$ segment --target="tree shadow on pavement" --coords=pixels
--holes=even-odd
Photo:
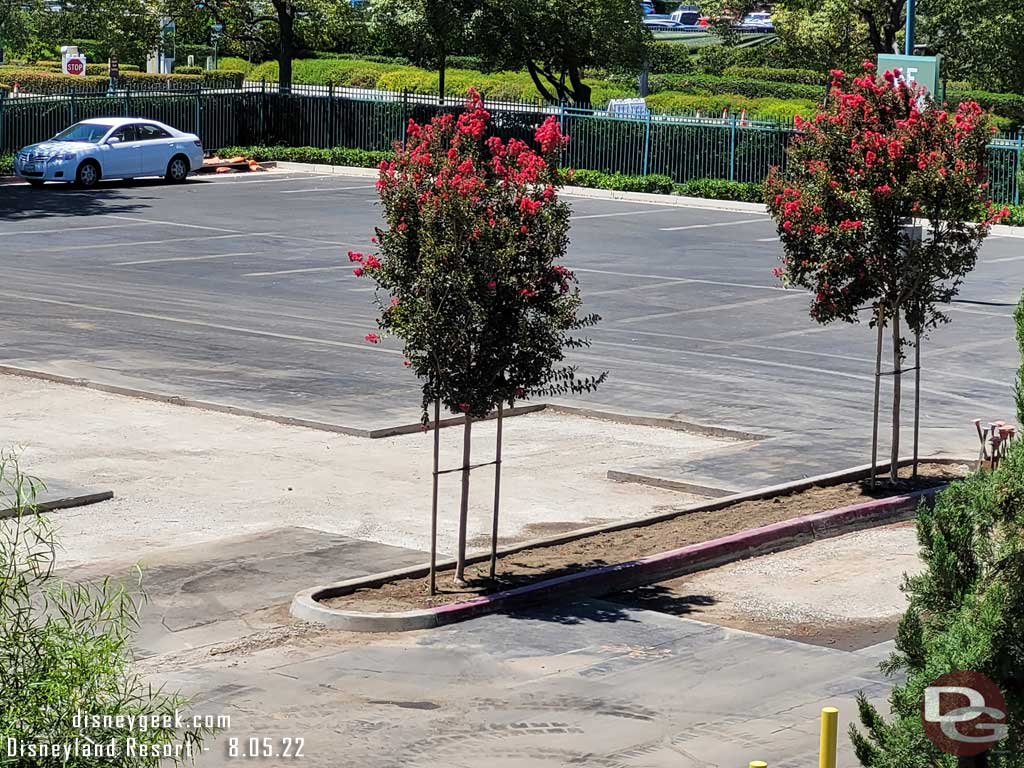
[[[517,618],[546,621],[566,625],[572,625],[590,622],[606,623],[619,622],[636,622],[640,620],[636,615],[637,611],[652,611],[679,616],[700,613],[700,608],[713,605],[718,601],[710,595],[679,595],[672,590],[657,584],[651,584],[593,599],[567,597],[565,601],[545,603],[529,611],[514,611],[507,614],[510,618]]]
[[[0,185],[0,221],[44,220],[49,217],[79,217],[137,213],[158,204],[159,196],[129,195],[124,191],[130,187],[126,181],[99,185],[95,189],[83,190],[64,184],[49,184],[40,188],[20,184]],[[135,183],[132,188],[141,186]]]

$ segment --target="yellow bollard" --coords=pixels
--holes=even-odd
[[[767,763],[763,761],[751,761],[749,764],[749,768],[768,768]]]
[[[821,722],[819,756],[819,768],[836,768],[837,752],[837,741],[838,709],[831,707],[826,707],[821,710]]]

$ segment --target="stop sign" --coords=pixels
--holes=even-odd
[[[85,74],[85,62],[80,58],[69,58],[66,63],[66,70],[67,74],[76,76]]]

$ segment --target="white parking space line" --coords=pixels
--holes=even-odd
[[[333,241],[316,238],[298,236],[289,234],[264,233],[263,236],[276,239],[284,239],[296,241],[311,242],[341,248],[341,247],[368,248],[373,247],[368,242],[356,243],[339,240]]]
[[[285,270],[244,273],[242,277],[260,277],[281,275],[313,272],[332,271],[342,269],[352,269],[352,265],[347,264],[343,265],[337,265],[321,267],[302,268]]]
[[[655,289],[668,286],[684,284],[693,282],[685,278],[670,280],[650,283],[646,285],[623,287],[598,291],[587,291],[586,296],[588,298],[596,296],[602,296],[626,292]]]
[[[279,190],[279,194],[296,194],[322,192],[330,192],[349,191],[375,189],[374,185],[360,185],[362,186],[340,187],[321,187],[308,189],[288,190]]]
[[[991,264],[1011,262],[1022,260],[1024,260],[1024,254],[1019,256],[1007,257],[995,259],[987,260],[983,260],[983,264]]]
[[[665,206],[661,208],[614,212],[595,214],[587,214],[570,216],[570,220],[596,219],[601,218],[631,216],[650,214],[660,214],[678,212],[677,208]]]
[[[26,301],[69,307],[103,313],[143,318],[198,327],[202,327],[256,336],[288,340],[327,346],[355,349],[361,351],[403,356],[403,352],[365,343],[362,344],[290,334],[286,334],[196,320],[160,314],[132,311],[76,302],[58,300],[29,295],[0,291],[0,296]]]
[[[235,185],[270,183],[300,182],[304,183],[312,180],[316,180],[338,178],[337,175],[331,174],[329,175],[287,176],[276,178],[244,179],[233,179],[228,176],[214,177],[205,181],[210,182],[214,182],[218,184]],[[198,184],[193,186],[198,189]]]
[[[779,242],[779,237],[775,237],[763,238],[759,238],[755,241],[757,242]]]
[[[263,252],[236,252],[234,253],[216,254],[196,256],[174,257],[160,258],[120,262],[115,263],[111,266],[125,266],[144,265],[162,263],[195,261],[212,260],[231,257],[238,257],[268,255],[274,255],[273,253]],[[304,248],[303,251],[312,251],[333,249],[338,246],[331,245],[329,246],[317,246]]]
[[[632,277],[667,281],[682,280],[680,276],[671,276],[654,274],[628,273],[617,271],[578,267],[567,265],[572,272],[611,275],[619,277]],[[692,278],[686,278],[687,282],[698,284],[714,285],[728,287],[748,288],[757,290],[780,291],[784,292],[790,289],[780,286],[771,286]]]
[[[190,224],[173,221],[145,219],[118,215],[109,214],[105,217],[144,224],[160,225],[220,232],[227,233],[237,233],[240,231],[221,227],[214,227]]]
[[[144,265],[160,263],[197,261],[217,259],[240,256],[249,256],[258,255],[258,252],[239,252],[235,253],[217,254],[210,255],[163,258],[118,262],[111,266],[127,266]]]
[[[615,324],[628,324],[644,322],[666,318],[734,309],[739,309],[751,306],[793,299],[805,299],[806,295],[801,292],[794,292],[787,296],[767,297],[713,305],[705,307],[697,307],[639,316],[612,321]]]
[[[761,218],[737,220],[733,221],[697,224],[673,227],[661,228],[661,231],[679,231],[706,228],[722,227],[753,223],[763,223],[769,220],[763,217]]]
[[[135,226],[142,226],[143,222],[134,223],[99,225],[80,227],[62,227],[55,229],[29,230],[24,230],[20,231],[16,230],[0,231],[0,235],[16,236],[21,235],[52,234],[60,234],[71,232],[123,228]]]
[[[260,233],[244,233],[209,236],[201,236],[145,241],[107,243],[72,246],[64,246],[41,249],[38,251],[53,252],[74,251],[92,249],[104,249],[168,244],[195,241],[205,241],[252,237],[267,236],[272,233]]]

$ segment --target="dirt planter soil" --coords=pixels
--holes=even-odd
[[[380,581],[371,585],[337,589],[321,588],[297,595],[292,612],[297,616],[364,631],[389,631],[433,626],[504,608],[508,603],[523,604],[544,599],[543,591],[533,588],[546,584],[573,585],[573,592],[594,595],[630,585],[610,581],[607,589],[600,585],[602,578],[590,579],[589,588],[579,589],[584,574],[614,570],[709,542],[737,549],[729,540],[746,537],[758,551],[771,551],[774,535],[779,544],[796,536],[816,537],[818,525],[830,523],[811,519],[849,511],[841,524],[852,527],[877,524],[910,516],[919,500],[933,490],[964,474],[967,466],[947,463],[922,464],[917,482],[904,481],[895,489],[883,486],[872,493],[860,481],[807,489],[795,493],[742,501],[719,508],[693,510],[653,522],[638,521],[630,527],[598,533],[571,541],[524,549],[498,557],[495,581],[488,579],[488,561],[466,567],[467,588],[454,588],[451,567],[437,570],[438,595],[429,596],[427,575]],[[644,563],[652,581],[665,576],[654,563]],[[329,622],[330,612],[344,618]]]

